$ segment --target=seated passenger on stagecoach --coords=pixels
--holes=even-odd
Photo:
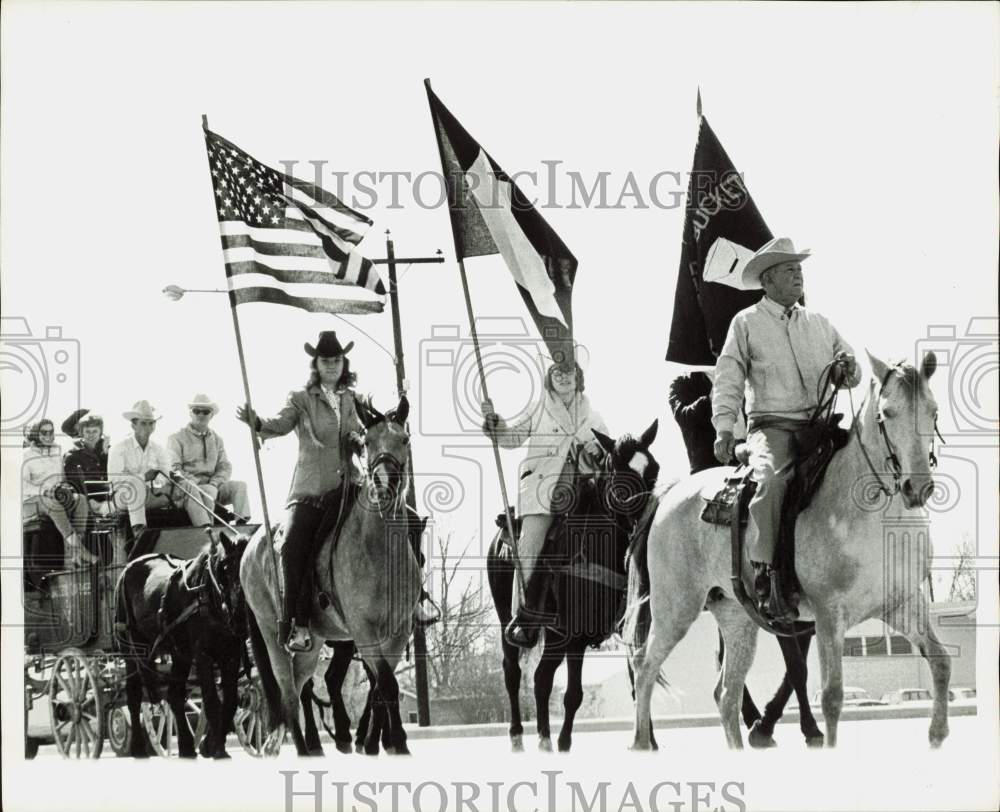
[[[160,417],[146,399],[134,403],[133,408],[123,413],[123,417],[130,422],[133,434],[110,449],[108,460],[108,475],[114,489],[115,502],[118,507],[127,511],[134,536],[137,540],[146,526],[146,508],[162,508],[176,506],[184,497],[182,493],[174,494],[174,486],[165,475],[170,469],[170,460],[165,449],[150,439]]]
[[[108,485],[107,466],[110,440],[103,432],[103,418],[87,409],[80,409],[72,413],[62,424],[62,432],[75,439],[74,448],[65,455],[64,468],[67,481],[82,495],[87,498],[91,515],[110,516],[113,506]]]
[[[574,468],[568,457],[581,443],[586,451],[597,456],[604,455],[591,430],[609,432],[603,419],[584,394],[584,373],[579,363],[567,353],[548,368],[544,381],[545,395],[518,424],[509,425],[496,413],[491,400],[483,401],[484,433],[495,438],[501,447],[512,449],[528,443],[526,458],[521,467],[518,505],[521,527],[517,551],[527,595],[522,599],[519,588],[514,590],[512,605],[513,619],[505,633],[508,642],[523,648],[532,648],[537,640],[537,629],[544,616],[540,604],[545,598],[538,586],[530,586],[529,580],[553,520],[553,497],[560,490],[573,486]]]
[[[168,438],[167,450],[172,462],[172,469],[185,479],[178,485],[188,496],[184,505],[193,526],[212,525],[212,516],[209,511],[217,502],[232,507],[236,517],[235,524],[245,524],[249,518],[249,507],[246,482],[231,480],[232,467],[220,435],[209,427],[209,423],[220,408],[206,394],[197,394],[188,405],[191,422]]]
[[[30,428],[26,435],[24,461],[22,467],[22,517],[25,522],[44,517],[49,517],[63,538],[66,569],[82,565],[95,559],[83,546],[82,537],[85,531],[89,509],[87,501],[65,480],[61,450],[54,442],[54,425],[51,420],[43,419]]]
[[[308,628],[312,604],[306,576],[317,551],[317,532],[327,512],[339,505],[345,480],[360,480],[360,475],[353,464],[352,455],[362,454],[364,427],[359,418],[357,397],[353,388],[357,377],[347,357],[354,342],[342,346],[334,331],[322,331],[315,347],[307,342],[303,348],[311,358],[309,379],[303,389],[290,393],[285,406],[276,417],[264,421],[241,405],[237,411],[237,418],[254,426],[263,439],[285,435],[294,430],[298,439],[298,456],[287,501],[281,557],[284,576],[282,618],[279,624],[279,638],[289,651],[310,651],[313,645]],[[428,623],[437,619],[433,610],[424,605],[423,598],[414,615],[418,622]]]
[[[772,567],[784,496],[795,468],[793,436],[806,425],[817,404],[818,384],[828,365],[839,358],[841,371],[833,379],[836,386],[855,387],[861,378],[852,350],[826,318],[797,304],[804,290],[801,263],[810,252],[797,252],[788,238],[776,238],[756,252],[743,270],[743,286],[748,289],[762,287],[766,295],[756,304],[738,313],[732,320],[723,349],[718,359],[712,403],[712,422],[716,431],[715,456],[723,465],[731,459],[735,442],[733,429],[745,395],[748,418],[747,444],[757,490],[748,507],[759,534],[751,540],[750,557],[754,570],[756,594],[763,612],[778,621],[792,621],[798,613],[785,602],[778,580],[778,570]]]

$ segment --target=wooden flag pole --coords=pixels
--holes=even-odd
[[[496,435],[491,432],[490,436],[502,497],[505,520],[509,536],[515,570],[517,574],[517,583],[522,600],[526,600],[526,586],[517,548],[518,540],[514,532],[514,527],[498,443]],[[489,400],[488,388],[484,370],[466,273],[463,259],[458,256],[458,263],[473,345],[484,400]]]
[[[259,452],[257,432],[255,425],[248,422],[248,426],[251,436],[251,443],[259,488],[265,532],[278,587],[279,604],[283,598],[282,593],[282,585],[273,544],[271,523],[269,517]],[[231,291],[228,291],[231,311],[246,402],[248,417],[254,415],[252,404],[247,371],[236,304]],[[202,115],[203,130],[208,131],[207,115]]]

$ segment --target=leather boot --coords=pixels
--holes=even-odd
[[[770,578],[770,594],[764,613],[773,621],[781,623],[791,623],[799,617],[799,611],[787,603],[783,595],[777,569],[771,567]]]

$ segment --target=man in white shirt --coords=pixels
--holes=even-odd
[[[146,525],[146,509],[172,506],[170,496],[173,486],[164,474],[172,468],[166,450],[150,439],[160,417],[147,400],[140,400],[129,410],[122,414],[131,424],[134,434],[111,448],[108,459],[108,476],[114,488],[116,506],[127,510],[134,535],[138,537]]]
[[[756,304],[735,315],[717,363],[712,400],[712,422],[716,432],[714,451],[719,462],[728,462],[735,445],[733,430],[745,394],[748,419],[747,445],[757,489],[749,507],[758,535],[750,538],[750,558],[754,568],[756,594],[768,614],[781,621],[793,620],[797,613],[783,601],[773,563],[783,499],[794,470],[794,433],[805,427],[818,402],[818,384],[827,366],[836,359],[840,361],[832,379],[835,386],[855,387],[861,378],[852,350],[826,318],[797,304],[803,293],[802,262],[810,252],[796,252],[791,240],[777,237],[755,253],[743,271],[743,286],[749,289],[762,287],[766,295]]]

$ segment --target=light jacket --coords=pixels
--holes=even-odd
[[[26,501],[31,498],[40,496],[43,490],[52,488],[65,480],[61,450],[57,445],[45,447],[30,445],[25,450],[24,461],[22,467],[22,500]]]
[[[577,394],[569,409],[558,397],[546,392],[545,396],[529,410],[528,415],[515,424],[509,425],[501,418],[496,431],[498,445],[511,450],[528,442],[527,454],[519,469],[518,513],[522,516],[536,514],[550,514],[552,509],[552,491],[562,472],[568,454],[576,442],[586,444],[590,450],[597,446],[591,428],[608,433],[604,420],[598,412],[592,409],[589,399],[584,394]]]
[[[167,447],[174,470],[181,470],[196,481],[200,485],[220,486],[231,478],[232,466],[229,460],[221,437],[213,430],[209,428],[201,435],[188,425],[169,437]]]
[[[259,436],[264,440],[285,435],[294,430],[298,439],[298,457],[286,504],[290,505],[305,498],[319,497],[340,485],[346,474],[356,481],[359,477],[352,464],[351,456],[345,449],[345,440],[351,432],[364,433],[364,428],[358,417],[355,405],[355,393],[350,389],[339,390],[340,419],[327,401],[319,384],[305,389],[291,392],[283,409],[273,418],[261,421]]]
[[[785,317],[785,308],[765,297],[756,304],[737,313],[730,325],[726,340],[717,362],[712,399],[712,423],[717,432],[732,431],[745,394],[749,428],[753,429],[754,421],[766,415],[805,420],[817,405],[817,387],[824,369],[839,351],[854,354],[850,346],[823,315],[794,304],[790,317]],[[842,384],[852,388],[860,382],[860,368]]]
[[[171,460],[165,449],[150,439],[147,442],[145,449],[141,448],[133,435],[110,448],[107,466],[108,476],[115,487],[124,486],[130,478],[137,478],[138,482],[143,482],[146,471],[153,470],[168,472],[171,467]],[[135,483],[135,494],[142,493],[144,489],[163,488],[169,485],[169,479],[159,473],[153,481],[142,485]]]

